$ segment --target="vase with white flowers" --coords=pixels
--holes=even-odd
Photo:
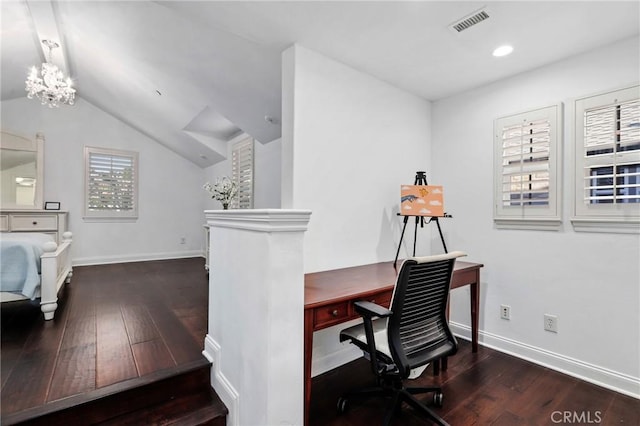
[[[216,182],[212,186],[208,181],[203,185],[203,189],[209,192],[212,198],[221,202],[224,210],[228,210],[229,204],[237,194],[237,186],[235,182],[230,179],[226,176],[220,178],[216,178]]]

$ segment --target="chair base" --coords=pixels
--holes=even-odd
[[[417,399],[413,395],[425,393],[434,392],[434,403],[438,406],[442,406],[443,393],[440,387],[417,387],[407,388],[403,387],[401,382],[387,383],[383,383],[379,386],[361,389],[347,393],[338,399],[338,410],[342,413],[346,412],[347,408],[347,401],[351,398],[365,398],[378,396],[391,398],[391,403],[387,409],[383,425],[389,426],[395,413],[399,411],[403,401],[432,420],[437,424],[443,426],[449,426],[449,424],[429,408]]]

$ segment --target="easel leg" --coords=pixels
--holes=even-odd
[[[416,251],[417,235],[417,231],[418,223],[420,218],[417,216],[416,215],[415,220],[414,234],[413,253],[414,258],[415,256]]]
[[[396,266],[397,261],[399,254],[399,253],[403,239],[404,234],[408,221],[409,216],[405,216],[403,220],[404,223],[402,231],[400,240],[398,246],[394,262],[394,269]],[[415,252],[415,247],[414,250]]]
[[[444,250],[445,253],[449,253],[448,252],[443,235],[439,222],[438,218],[436,216],[435,221],[436,222],[438,229],[439,233]]]

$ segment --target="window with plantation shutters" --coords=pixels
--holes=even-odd
[[[560,151],[560,132],[559,128],[561,105],[554,105],[522,113],[500,118],[495,121],[494,155],[495,156],[494,220],[498,228],[537,229],[557,229],[561,223],[560,212],[560,187],[559,183]]]
[[[85,218],[117,219],[128,218],[126,219],[137,218],[138,212],[138,154],[134,152],[103,149],[90,147],[85,147]]]
[[[623,232],[640,232],[640,86],[627,88],[594,96],[577,99],[575,103],[575,181],[574,214],[572,221],[576,230]]]
[[[232,180],[237,184],[237,195],[232,202],[232,208],[249,209],[253,208],[254,152],[254,140],[250,136],[234,143],[232,147]]]

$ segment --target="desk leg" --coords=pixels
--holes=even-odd
[[[304,424],[309,425],[309,412],[311,396],[311,369],[312,359],[313,337],[313,309],[306,309],[304,312]]]
[[[480,277],[479,271],[476,271],[476,276],[474,282],[470,286],[470,294],[471,323],[472,333],[472,352],[478,352],[478,334],[479,312],[480,286]]]

